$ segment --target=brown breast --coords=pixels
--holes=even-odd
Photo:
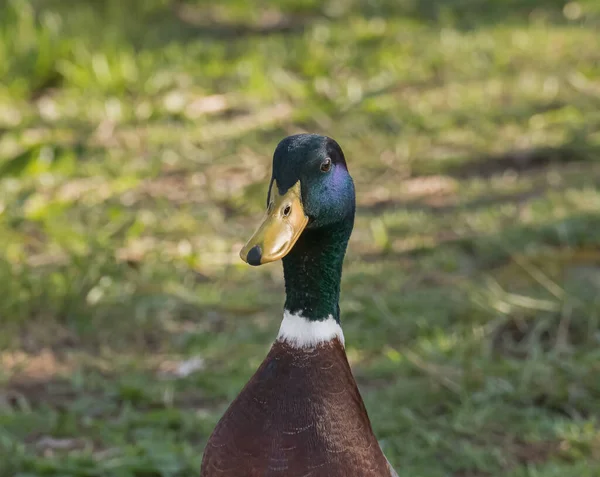
[[[372,431],[368,416],[350,369],[343,346],[335,339],[310,350],[300,350],[279,342],[275,343],[267,357],[255,374],[224,414],[210,438],[205,450],[201,470],[202,477],[389,477],[391,471]]]

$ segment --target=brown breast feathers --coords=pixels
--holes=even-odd
[[[374,435],[362,400],[351,372],[343,346],[337,339],[308,350],[296,349],[284,343],[276,342],[264,362],[220,420],[206,446],[201,471],[201,477],[389,477],[390,469]]]

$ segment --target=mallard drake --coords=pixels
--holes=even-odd
[[[373,432],[368,415],[347,359],[340,319],[339,301],[342,266],[355,217],[355,190],[342,150],[335,140],[320,135],[300,134],[285,138],[276,146],[268,195],[266,217],[240,253],[242,260],[255,266],[282,259],[286,294],[283,317],[277,338],[262,364],[221,418],[208,441],[201,466],[201,477],[397,477],[380,448]]]

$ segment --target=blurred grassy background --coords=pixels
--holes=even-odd
[[[469,0],[264,0],[259,2],[182,0],[4,0],[0,5],[0,463],[0,476],[197,476],[203,447],[217,419],[261,361],[278,327],[284,298],[279,264],[249,270],[236,254],[261,215],[273,148],[283,136],[306,130],[336,137],[344,149],[358,189],[358,217],[346,264],[341,307],[350,359],[383,449],[402,477],[600,476],[600,49],[600,5],[597,1]]]

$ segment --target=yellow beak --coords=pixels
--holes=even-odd
[[[240,257],[249,264],[256,266],[280,259],[287,255],[298,239],[308,222],[308,217],[305,215],[301,199],[301,187],[299,181],[283,195],[279,195],[276,181],[274,181],[271,191],[267,211],[260,226],[240,252]]]

